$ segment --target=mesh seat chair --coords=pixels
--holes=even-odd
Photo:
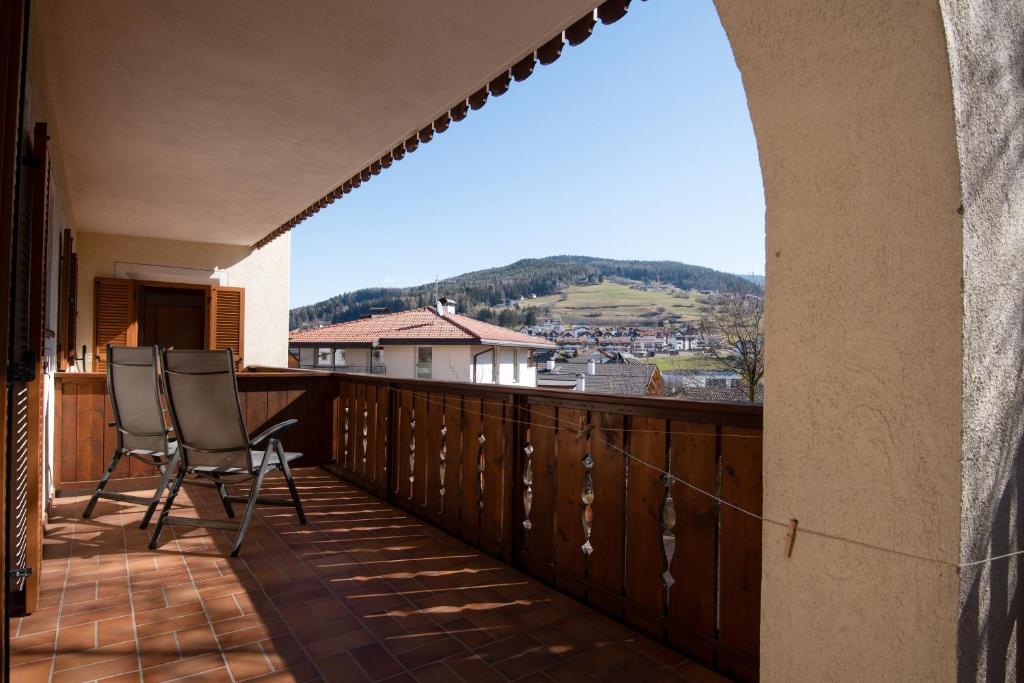
[[[150,543],[150,549],[157,547],[164,524],[238,530],[231,555],[238,556],[256,504],[294,507],[301,524],[307,523],[288,463],[300,457],[301,453],[285,451],[275,434],[297,423],[295,419],[286,420],[265,430],[255,437],[250,437],[246,428],[239,399],[233,354],[230,349],[223,351],[166,350],[161,354],[164,383],[181,459]],[[195,475],[219,485],[252,482],[249,496],[227,496],[226,502],[245,502],[245,510],[239,522],[170,516],[174,499],[187,475]],[[260,497],[259,492],[265,476],[274,470],[280,470],[285,478],[291,495],[290,499]]]
[[[139,528],[146,528],[177,465],[177,443],[169,437],[161,405],[158,369],[158,350],[154,347],[117,347],[107,345],[107,386],[114,419],[113,424],[116,430],[117,444],[109,465],[102,476],[83,513],[83,518],[89,518],[100,498],[148,506]],[[138,496],[105,491],[111,476],[123,456],[128,456],[158,469],[162,475],[159,485],[151,497]]]

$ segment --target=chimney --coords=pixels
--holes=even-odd
[[[555,365],[556,363],[554,359],[555,358],[551,358],[546,361],[546,368],[549,372],[553,372],[555,369]]]
[[[586,373],[591,376],[596,375],[596,360],[592,358],[588,361],[587,368],[588,372]]]
[[[444,297],[442,297],[437,300],[436,309],[438,314],[443,315],[455,314],[456,310],[455,301]]]
[[[586,377],[582,374],[578,374],[576,377],[576,383],[574,389],[575,391],[584,392],[586,387]]]

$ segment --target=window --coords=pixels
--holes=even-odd
[[[300,365],[302,367],[311,367],[315,366],[316,356],[316,350],[313,348],[305,347],[301,347],[299,351]]]
[[[374,367],[382,367],[384,363],[384,350],[381,348],[372,348],[371,351],[371,365]]]
[[[333,350],[330,348],[319,348],[317,352],[317,361],[316,363],[318,367],[330,367],[332,363]]]
[[[427,379],[432,379],[432,347],[417,347],[417,353],[415,370],[416,370],[416,378]]]
[[[519,353],[517,349],[513,349],[512,354],[513,380],[514,384],[520,382],[520,372],[519,357]]]
[[[334,349],[334,367],[342,367],[346,365],[346,355],[344,349]]]

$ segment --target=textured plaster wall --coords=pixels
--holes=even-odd
[[[286,235],[257,250],[236,246],[112,235],[79,231],[76,235],[75,247],[79,258],[78,298],[79,306],[77,346],[88,345],[87,368],[91,368],[93,349],[94,277],[114,277],[116,263],[121,262],[184,268],[213,269],[218,267],[227,271],[227,285],[245,288],[244,361],[247,365],[287,366],[288,305],[290,262],[290,236]]]
[[[943,1],[953,78],[964,212],[963,269],[964,273],[963,368],[963,477],[960,557],[966,562],[1024,549],[1021,524],[1021,469],[1024,464],[1024,206],[1024,5],[1020,2]],[[960,580],[958,671],[960,680],[1019,680],[1023,672],[1019,660],[1022,650],[1021,557],[963,569]]]
[[[764,469],[764,514],[775,519],[798,518],[802,527],[857,541],[863,545],[798,533],[792,558],[784,557],[784,529],[764,525],[760,670],[764,681],[856,680],[951,680],[956,670],[958,578],[955,569],[910,555],[957,563],[960,554],[961,348],[962,331],[960,190],[949,67],[942,16],[938,2],[875,0],[824,4],[820,0],[716,1],[742,74],[758,144],[766,197],[767,339]]]

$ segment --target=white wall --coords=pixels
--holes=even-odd
[[[290,236],[286,234],[258,250],[235,246],[144,238],[80,231],[75,234],[75,244],[79,259],[77,348],[87,344],[87,369],[92,367],[94,316],[94,281],[96,277],[114,277],[118,264],[141,264],[222,272],[221,285],[245,288],[245,321],[243,358],[246,365],[264,365],[285,367],[287,362],[288,308],[290,264]]]
[[[432,345],[432,380],[443,381],[493,383],[492,346],[447,345]],[[514,349],[510,347],[499,347],[499,383],[507,385],[536,386],[536,369],[527,367],[529,349]],[[387,376],[399,378],[415,378],[416,346],[404,345],[392,346],[384,346],[384,364],[387,369]],[[516,350],[520,369],[520,380],[517,384],[513,379],[512,355]],[[473,373],[473,356],[482,352],[488,352],[480,356],[475,379]]]

